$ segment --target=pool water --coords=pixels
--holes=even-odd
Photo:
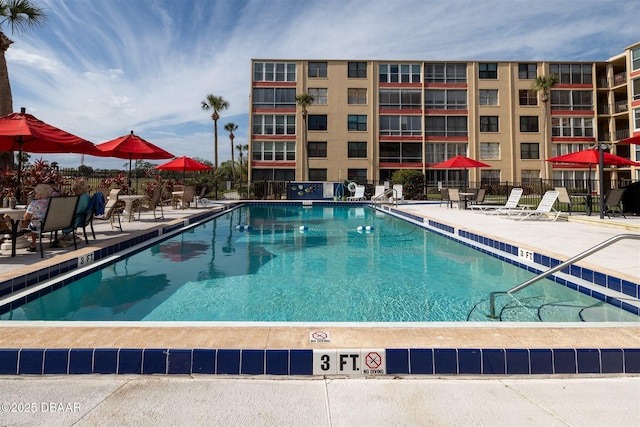
[[[29,320],[229,321],[328,322],[392,322],[487,321],[489,292],[508,289],[532,277],[530,273],[402,220],[366,207],[316,206],[311,207],[258,205],[242,207],[155,245],[3,315],[0,319]],[[638,317],[545,279],[517,294],[517,299],[502,299],[501,319],[511,321],[639,321]]]

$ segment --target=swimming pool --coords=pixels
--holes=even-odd
[[[244,206],[161,242],[0,316],[0,319],[31,320],[223,321],[292,322],[395,322],[488,321],[488,294],[493,291],[506,290],[531,277],[532,273],[470,248],[413,224],[363,206],[315,206]],[[637,316],[552,282],[546,279],[518,294],[518,299],[509,300],[502,314],[502,320],[525,321],[639,321]]]

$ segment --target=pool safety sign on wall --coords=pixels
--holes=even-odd
[[[361,349],[347,350],[343,349],[335,350],[313,350],[313,375],[382,375],[386,374],[386,354],[384,349]]]

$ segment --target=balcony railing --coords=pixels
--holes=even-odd
[[[627,80],[626,72],[622,72],[614,75],[614,86],[625,84]]]
[[[615,113],[627,112],[628,110],[628,101],[626,100],[621,100],[623,101],[619,101],[614,104],[614,109]]]

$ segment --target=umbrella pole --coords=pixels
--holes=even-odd
[[[22,149],[22,137],[20,137],[19,148],[18,166],[17,177],[16,200],[17,203],[19,203],[21,196],[21,171]]]

